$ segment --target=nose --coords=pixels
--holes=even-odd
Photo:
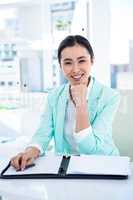
[[[73,72],[75,73],[79,72],[79,67],[76,61],[73,65]]]

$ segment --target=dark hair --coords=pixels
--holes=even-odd
[[[93,50],[88,40],[84,37],[80,35],[71,35],[67,36],[64,40],[63,39],[59,46],[58,49],[58,58],[59,64],[61,59],[61,54],[62,50],[66,48],[67,47],[71,47],[75,45],[76,44],[78,44],[86,48],[88,51],[90,55],[91,59],[91,61],[93,60],[94,56]]]

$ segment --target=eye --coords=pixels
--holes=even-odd
[[[66,62],[63,64],[67,65],[71,65],[73,63],[69,62]]]
[[[84,63],[86,61],[84,60],[79,60],[79,63]]]

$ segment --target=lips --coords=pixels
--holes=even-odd
[[[73,75],[72,78],[77,81],[79,81],[83,75],[84,74],[79,74],[81,75]]]

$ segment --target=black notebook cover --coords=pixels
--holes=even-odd
[[[69,164],[71,157],[69,156],[63,156],[60,163],[57,173],[23,173],[19,172],[19,174],[15,173],[16,174],[9,174],[7,173],[9,169],[11,166],[10,161],[9,163],[3,170],[1,173],[1,178],[4,179],[124,179],[128,178],[128,175],[126,174],[99,174],[93,173],[95,174],[83,173],[67,173]]]

